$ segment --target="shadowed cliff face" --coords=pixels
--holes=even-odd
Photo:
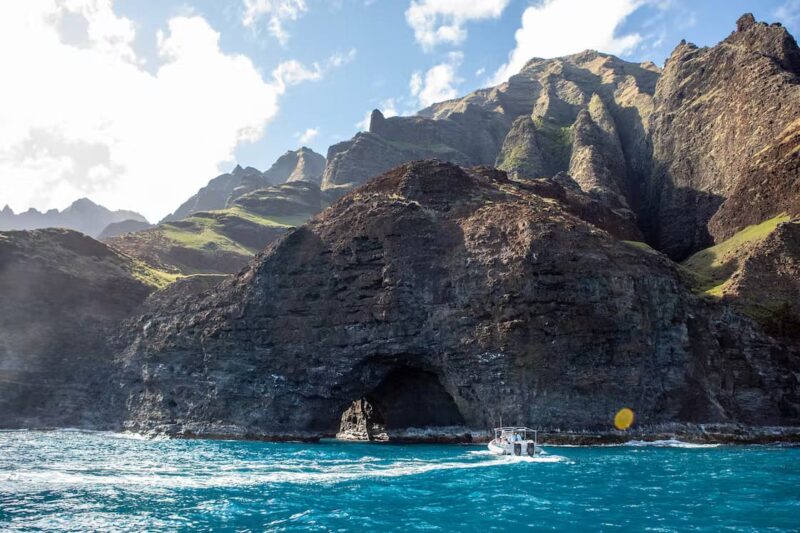
[[[108,342],[119,326],[155,288],[148,283],[148,270],[103,244],[76,232],[65,230],[52,229],[20,232],[0,232],[0,383],[0,427],[93,426],[119,423],[117,390],[108,383],[112,365],[112,350]]]
[[[798,191],[796,171],[798,154],[786,149],[788,141],[796,144],[796,123],[800,114],[800,53],[792,36],[781,26],[754,22],[752,15],[744,15],[737,24],[737,30],[715,47],[701,48],[683,42],[676,48],[667,62],[657,85],[651,130],[654,170],[646,185],[649,217],[645,222],[655,245],[673,257],[679,258],[713,243],[708,222],[714,217],[714,235],[718,243],[749,224],[758,223],[785,210],[796,210]],[[752,195],[763,190],[766,194],[758,200]]]
[[[350,193],[312,221],[273,244],[238,276],[196,301],[174,300],[129,323],[119,378],[128,397],[128,427],[186,435],[230,435],[279,438],[332,436],[339,429],[343,413],[357,400],[366,398],[386,424],[417,425],[421,419],[484,429],[500,418],[546,428],[607,429],[617,408],[632,407],[643,425],[674,421],[791,424],[800,422],[797,377],[786,368],[796,368],[796,355],[765,337],[748,321],[725,307],[705,305],[686,290],[677,271],[665,257],[613,239],[609,234],[569,213],[560,201],[544,197],[494,171],[461,168],[437,161],[405,164]],[[432,412],[419,391],[452,399],[452,407]]]

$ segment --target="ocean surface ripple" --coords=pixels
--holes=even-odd
[[[230,530],[234,531],[375,530],[505,531],[513,527],[545,530],[696,531],[796,531],[800,526],[800,448],[768,447],[692,446],[674,440],[609,447],[550,447],[542,458],[494,457],[481,446],[360,444],[335,441],[307,444],[190,440],[148,440],[119,434],[73,431],[0,431],[0,530],[121,531]]]

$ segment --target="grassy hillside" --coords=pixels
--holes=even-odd
[[[791,219],[788,215],[783,214],[756,225],[748,226],[725,241],[696,253],[684,261],[682,265],[689,274],[697,291],[706,295],[719,297],[724,294],[725,286],[739,267],[742,259],[751,248],[769,235],[781,223]]]
[[[152,283],[159,283],[161,287],[181,276],[197,274],[229,274],[238,271],[257,253],[288,230],[301,224],[328,205],[329,201],[316,185],[304,182],[293,183],[260,189],[238,198],[226,209],[195,213],[182,220],[165,222],[151,229],[123,235],[107,240],[108,244],[139,261],[142,265],[138,275]]]

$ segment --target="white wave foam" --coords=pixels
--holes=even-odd
[[[264,469],[235,472],[221,468],[216,476],[213,471],[205,470],[203,474],[175,475],[154,471],[143,473],[117,474],[99,474],[56,471],[21,471],[0,473],[0,487],[5,484],[20,486],[20,484],[39,485],[107,485],[125,486],[129,485],[148,486],[158,489],[183,488],[209,488],[243,486],[278,483],[314,484],[321,483],[328,484],[374,478],[393,478],[417,475],[438,471],[484,468],[523,462],[553,463],[563,461],[563,456],[549,456],[533,457],[494,456],[490,459],[478,461],[459,461],[433,462],[418,460],[400,461],[383,465],[357,459],[345,464],[327,466],[317,465],[314,471],[300,471],[281,465],[264,465]]]
[[[628,441],[620,446],[639,447],[662,447],[685,448],[715,448],[720,446],[720,444],[711,444],[691,443],[682,441],[675,439],[667,439],[663,440],[656,440],[652,441],[634,440]]]
[[[511,456],[514,462],[546,463],[556,463],[568,460],[565,457],[556,455],[538,455],[534,457],[524,456]]]
[[[480,450],[478,451],[472,451],[468,452],[468,455],[475,456],[480,456],[482,457],[487,456],[501,458],[505,459],[509,462],[521,462],[544,463],[554,463],[568,460],[565,457],[561,456],[544,453],[535,457],[525,456],[498,456],[488,450]]]

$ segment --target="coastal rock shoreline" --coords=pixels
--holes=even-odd
[[[570,446],[589,446],[622,445],[631,442],[647,444],[670,442],[707,445],[783,445],[800,446],[800,426],[748,426],[732,424],[660,424],[623,431],[613,430],[605,431],[542,429],[539,433],[539,443],[543,445]],[[307,431],[289,434],[252,434],[241,428],[165,428],[127,429],[123,433],[140,435],[147,438],[170,438],[181,439],[316,443],[325,440],[335,440],[344,442],[382,444],[486,444],[492,439],[491,430],[478,428],[409,428],[391,433],[386,441],[370,441],[355,439],[337,438],[332,434],[315,434]]]

